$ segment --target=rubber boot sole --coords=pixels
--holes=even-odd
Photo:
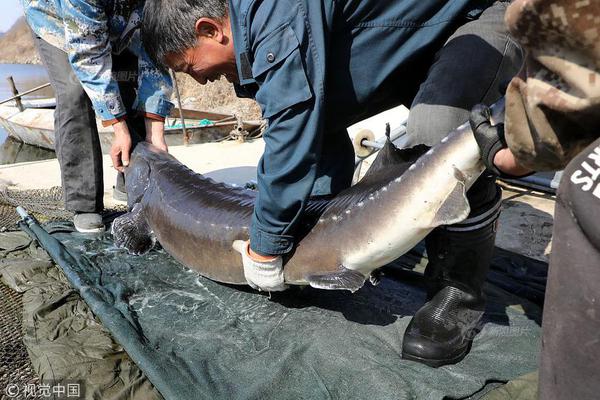
[[[75,226],[76,231],[82,233],[101,233],[105,232],[105,227],[99,228],[87,229],[79,228]]]
[[[472,345],[472,341],[469,341],[468,344],[461,353],[457,355],[450,358],[442,359],[429,359],[405,353],[402,354],[402,359],[418,362],[433,368],[438,368],[447,365],[455,364],[463,360],[470,350]]]

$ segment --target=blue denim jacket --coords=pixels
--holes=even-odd
[[[354,166],[354,153],[345,128],[355,122],[401,102],[405,86],[414,86],[409,73],[419,61],[431,62],[432,57],[459,20],[472,13],[482,0],[319,0],[229,0],[229,11],[240,81],[236,89],[239,96],[254,97],[261,107],[263,115],[268,121],[268,127],[264,134],[265,150],[258,167],[258,193],[250,235],[251,249],[264,254],[284,254],[292,250],[299,228],[299,218],[310,196],[335,194],[350,185]]]
[[[138,56],[139,64],[138,76],[139,92],[134,109],[164,117],[169,114],[173,106],[169,99],[172,88],[171,78],[157,69],[144,50],[140,39],[139,30],[144,1],[138,0],[21,0],[28,24],[37,35],[50,44],[67,52],[71,64],[75,73],[92,102],[97,115],[103,120],[111,120],[125,115],[126,111],[121,98],[116,76],[112,73],[112,53],[118,54],[127,48]]]

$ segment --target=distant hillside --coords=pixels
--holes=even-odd
[[[25,21],[24,17],[21,17],[7,32],[0,35],[0,63],[13,63],[36,64],[41,62],[36,50],[30,28]]]

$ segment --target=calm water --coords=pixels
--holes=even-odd
[[[7,81],[7,76],[12,76],[19,92],[23,92],[48,82],[48,77],[46,71],[43,66],[35,65],[7,64],[0,64],[0,101],[14,96]],[[54,152],[36,147],[19,143],[10,139],[5,131],[0,126],[0,164],[6,164],[47,159],[56,157]],[[31,99],[53,97],[53,92],[51,88],[46,88],[25,97]]]

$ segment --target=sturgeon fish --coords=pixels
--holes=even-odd
[[[374,271],[406,253],[438,226],[454,224],[465,220],[471,211],[465,193],[485,169],[469,124],[465,123],[432,147],[419,146],[409,149],[398,149],[388,140],[363,180],[329,200],[309,201],[300,224],[300,237],[292,254],[285,259],[284,270],[285,283],[293,285],[309,285],[316,288],[358,290]],[[164,249],[178,261],[209,279],[230,284],[245,285],[242,258],[232,247],[234,240],[248,240],[256,192],[219,183],[192,171],[176,160],[173,156],[146,143],[141,143],[135,149],[126,172],[126,184],[130,211],[114,221],[112,227],[115,244],[134,254],[148,253],[157,239]],[[492,107],[493,121],[499,121],[504,111],[503,101]]]

